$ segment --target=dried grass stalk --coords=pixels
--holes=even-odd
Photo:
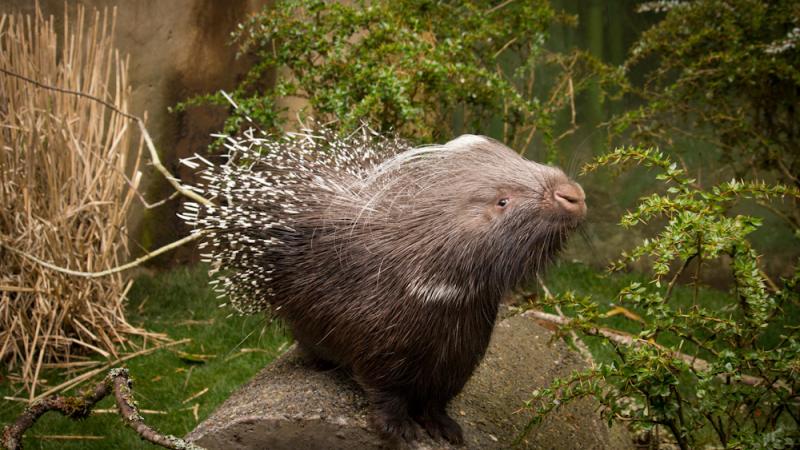
[[[143,139],[127,118],[90,99],[41,89],[18,78],[0,74],[0,242],[62,267],[89,272],[116,267],[128,257],[126,220],[140,179],[138,172]],[[100,278],[83,278],[62,274],[0,247],[0,361],[19,371],[30,397],[34,398],[43,365],[68,364],[87,352],[114,358],[130,343],[130,335],[150,334],[128,323],[123,310],[128,285],[120,273]],[[60,33],[52,17],[46,20],[38,9],[35,16],[9,15],[0,16],[0,68],[61,88],[83,92],[106,100],[121,111],[128,112],[130,95],[127,77],[128,61],[120,57],[112,42],[116,12],[89,15],[79,6],[73,23],[66,13]]]

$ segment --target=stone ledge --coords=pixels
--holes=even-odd
[[[187,436],[188,440],[210,449],[379,449],[387,445],[367,427],[366,413],[367,402],[359,387],[341,370],[319,371],[309,366],[296,350],[292,349],[267,367],[234,394]],[[496,326],[486,357],[463,391],[450,405],[450,414],[463,426],[467,449],[508,448],[528,422],[530,414],[521,408],[533,390],[547,386],[554,379],[585,367],[585,362],[560,340],[551,340],[553,333],[530,318],[518,315],[501,320]],[[551,415],[528,435],[520,447],[535,449],[632,449],[630,436],[622,429],[609,429],[599,416],[597,403],[585,398],[567,405]],[[413,446],[419,449],[446,449],[454,447],[428,439]]]

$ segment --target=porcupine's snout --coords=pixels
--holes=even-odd
[[[564,214],[572,217],[578,220],[582,219],[586,216],[587,209],[584,192],[580,185],[571,181],[557,185],[553,190],[553,204]]]

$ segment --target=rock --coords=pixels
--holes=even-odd
[[[312,368],[293,348],[262,371],[252,380],[236,392],[207,419],[188,435],[186,439],[209,449],[384,449],[387,444],[367,427],[367,402],[360,388],[341,370],[323,371]],[[467,449],[508,448],[532,417],[523,406],[535,389],[545,387],[554,379],[585,367],[585,362],[560,340],[551,341],[552,333],[531,318],[518,315],[501,320],[496,327],[486,357],[463,391],[450,405],[449,412],[464,428]],[[630,436],[623,429],[609,429],[599,416],[598,403],[585,399],[568,404],[549,416],[522,441],[521,448],[544,449],[624,449],[633,447]],[[446,449],[450,446],[428,439],[415,445],[419,449]]]

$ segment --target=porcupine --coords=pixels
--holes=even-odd
[[[411,441],[421,437],[417,422],[434,438],[462,444],[462,428],[445,412],[449,401],[460,392],[486,352],[501,299],[551,260],[586,214],[583,189],[559,169],[529,161],[494,139],[466,134],[445,144],[412,148],[399,139],[382,137],[364,127],[357,132],[343,137],[325,129],[276,139],[256,136],[252,131],[239,138],[227,138],[229,162],[218,167],[199,157],[184,162],[191,166],[205,165],[203,191],[221,204],[213,207],[187,203],[182,217],[197,231],[208,232],[202,255],[217,273],[217,287],[240,312],[250,313],[267,309],[287,322],[302,350],[315,358],[347,368],[366,393],[371,406],[370,423],[384,438]]]

